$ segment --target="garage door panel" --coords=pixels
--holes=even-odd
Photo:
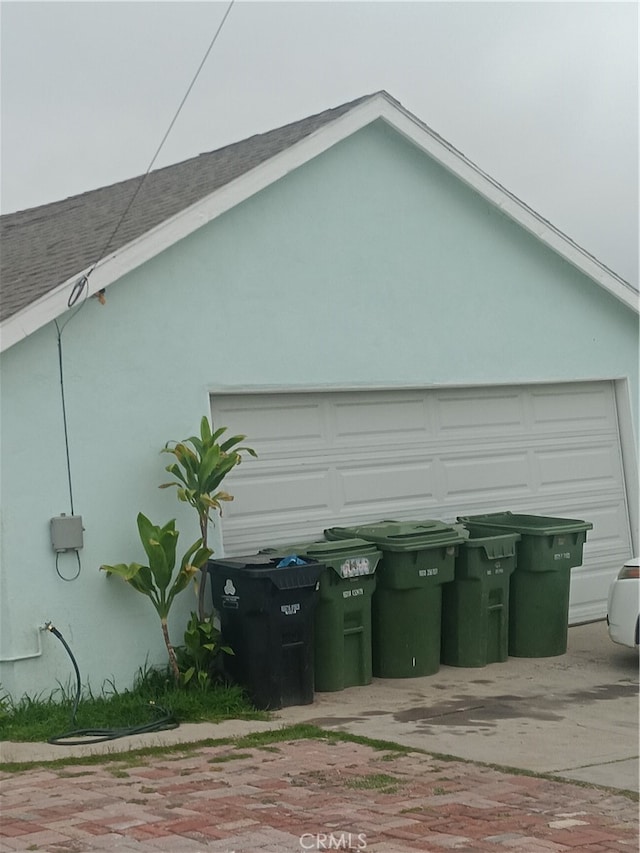
[[[533,388],[530,395],[533,421],[538,433],[549,431],[576,431],[576,425],[581,433],[593,431],[608,430],[617,428],[615,412],[611,405],[611,389],[608,383],[583,383],[580,388],[563,386],[552,386],[548,388]]]
[[[430,484],[434,484],[434,463],[432,458],[427,460],[407,461],[401,464],[390,462],[385,465],[368,465],[345,467],[336,473],[340,483],[345,507],[352,509],[357,506],[363,508],[373,503],[412,499],[422,500],[432,502],[435,498],[434,491]]]
[[[212,396],[212,413],[215,425],[227,425],[231,433],[247,434],[246,443],[258,450],[259,460],[246,458],[224,483],[235,499],[225,511],[223,535],[226,553],[247,553],[272,543],[320,538],[325,527],[370,522],[386,518],[437,518],[450,522],[460,515],[509,510],[526,513],[588,519],[595,525],[585,546],[583,567],[572,570],[571,620],[605,616],[607,584],[632,550],[613,383],[604,382],[480,388],[219,395]]]
[[[617,449],[609,444],[594,445],[583,447],[538,451],[535,454],[540,485],[540,490],[564,489],[569,488],[577,491],[585,488],[596,489],[616,485],[619,481],[619,462]]]
[[[625,560],[631,548],[631,543],[629,529],[625,519],[626,505],[617,495],[612,495],[609,501],[591,505],[585,504],[579,507],[584,517],[593,523],[593,529],[588,535],[587,543],[585,547],[588,555],[598,552],[615,553],[622,554]]]
[[[343,401],[336,399],[333,405],[335,443],[361,446],[388,440],[394,444],[401,444],[408,439],[424,440],[431,432],[426,416],[426,410],[423,396],[399,397],[395,400],[395,395],[382,395],[383,399],[379,400],[369,397],[356,401]]]
[[[449,396],[442,395],[437,398],[437,411],[439,427],[439,438],[458,440],[472,434],[474,438],[504,434],[506,429],[510,434],[514,432],[519,434],[526,431],[525,414],[520,395],[514,392],[508,394],[496,393],[486,395],[476,392],[463,394],[459,393]]]
[[[572,572],[571,587],[570,623],[575,624],[597,620],[606,616],[606,602],[609,583],[616,575],[620,567],[619,563],[607,562],[591,570],[586,567],[581,568],[578,575],[574,569]]]
[[[481,456],[472,455],[442,458],[445,492],[447,497],[463,498],[467,501],[476,498],[488,498],[495,496],[498,500],[518,492],[526,495],[530,474],[530,465],[527,452],[505,454],[494,451]]]
[[[297,471],[267,468],[255,473],[234,479],[231,492],[234,496],[234,500],[225,511],[225,515],[230,520],[238,516],[243,518],[277,512],[284,513],[300,509],[310,510],[327,509],[331,504],[330,468],[326,466],[321,468],[311,467]]]
[[[326,433],[323,410],[320,401],[314,398],[309,399],[304,395],[278,395],[274,397],[251,397],[242,405],[232,405],[213,417],[215,426],[228,426],[227,435],[238,433],[247,435],[247,444],[253,448],[263,457],[275,452],[278,457],[282,454],[283,441],[292,450],[297,450],[304,453],[324,446]]]

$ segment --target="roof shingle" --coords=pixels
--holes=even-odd
[[[112,240],[113,232],[144,177],[139,176],[62,200],[0,217],[0,238],[2,242],[0,261],[0,321],[6,319],[32,303],[65,281],[98,261],[108,245],[109,252],[115,251],[206,196],[283,151],[374,95],[367,95],[337,107],[167,167],[152,171],[145,178],[134,201]]]

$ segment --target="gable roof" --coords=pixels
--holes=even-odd
[[[71,290],[81,275],[90,273],[85,299],[211,220],[375,120],[383,120],[630,308],[638,311],[638,291],[499,184],[385,92],[377,92],[276,129],[149,173],[60,201],[0,217],[2,252],[0,259],[0,324],[3,350],[66,311]]]

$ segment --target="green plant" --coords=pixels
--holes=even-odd
[[[185,690],[183,685],[176,685],[168,667],[158,668],[141,668],[131,688],[119,691],[107,680],[99,690],[84,692],[77,709],[77,724],[82,727],[113,729],[135,726],[155,716],[150,709],[151,704],[169,709],[179,722],[217,722],[228,719],[269,719],[268,713],[254,709],[239,685],[217,684],[207,691]],[[59,686],[47,695],[27,696],[11,701],[6,714],[0,718],[0,741],[44,741],[68,729],[73,698],[71,689]],[[118,751],[118,741],[114,741],[113,750]]]
[[[212,509],[222,513],[222,503],[233,500],[233,496],[218,488],[229,472],[242,461],[242,452],[248,453],[254,457],[258,456],[252,448],[238,446],[247,436],[237,435],[220,441],[227,428],[221,427],[213,431],[207,417],[203,415],[200,425],[200,436],[192,436],[181,441],[169,441],[161,452],[171,453],[176,459],[166,467],[166,471],[175,477],[173,481],[159,485],[162,489],[176,486],[178,499],[191,505],[197,511],[203,547],[208,545],[208,527]],[[198,615],[201,620],[205,619],[205,596],[206,574],[203,570],[200,580],[198,596]]]
[[[350,788],[357,789],[380,789],[386,792],[390,792],[402,781],[397,778],[386,774],[371,774],[354,778],[346,781],[345,785]]]
[[[184,646],[176,649],[181,678],[185,685],[193,685],[206,690],[213,682],[215,668],[221,654],[234,654],[233,650],[228,646],[221,644],[221,633],[215,626],[211,617],[201,620],[196,612],[192,612],[184,636]]]
[[[197,540],[183,556],[178,573],[174,578],[177,541],[179,534],[175,527],[175,520],[171,520],[163,527],[153,525],[146,516],[139,512],[137,522],[140,539],[148,558],[149,565],[145,566],[138,563],[107,565],[102,565],[100,569],[119,576],[136,590],[149,598],[159,616],[170,665],[176,684],[181,680],[175,652],[168,633],[167,619],[172,604],[177,594],[186,588],[190,580],[206,562],[212,552],[202,544],[202,539]]]

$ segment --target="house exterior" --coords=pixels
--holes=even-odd
[[[70,675],[65,650],[39,628],[50,619],[73,648],[84,682],[99,690],[107,677],[126,687],[141,666],[166,660],[157,617],[145,599],[98,569],[101,564],[143,560],[134,520],[140,510],[158,524],[176,517],[182,551],[199,536],[196,518],[171,490],[159,490],[169,459],[159,453],[167,441],[195,434],[202,414],[246,437],[260,458],[245,460],[224,483],[236,499],[212,527],[215,553],[252,553],[269,544],[320,538],[325,527],[390,518],[453,520],[459,515],[505,509],[593,521],[581,568],[572,571],[571,621],[604,618],[608,584],[631,553],[637,553],[638,295],[636,290],[513,196],[383,91],[174,166],[60,202],[2,217],[2,537],[0,682],[13,696],[51,690]],[[64,513],[82,516],[83,548],[55,554],[50,539],[50,520]],[[195,599],[186,591],[174,608],[170,629],[177,644]]]

